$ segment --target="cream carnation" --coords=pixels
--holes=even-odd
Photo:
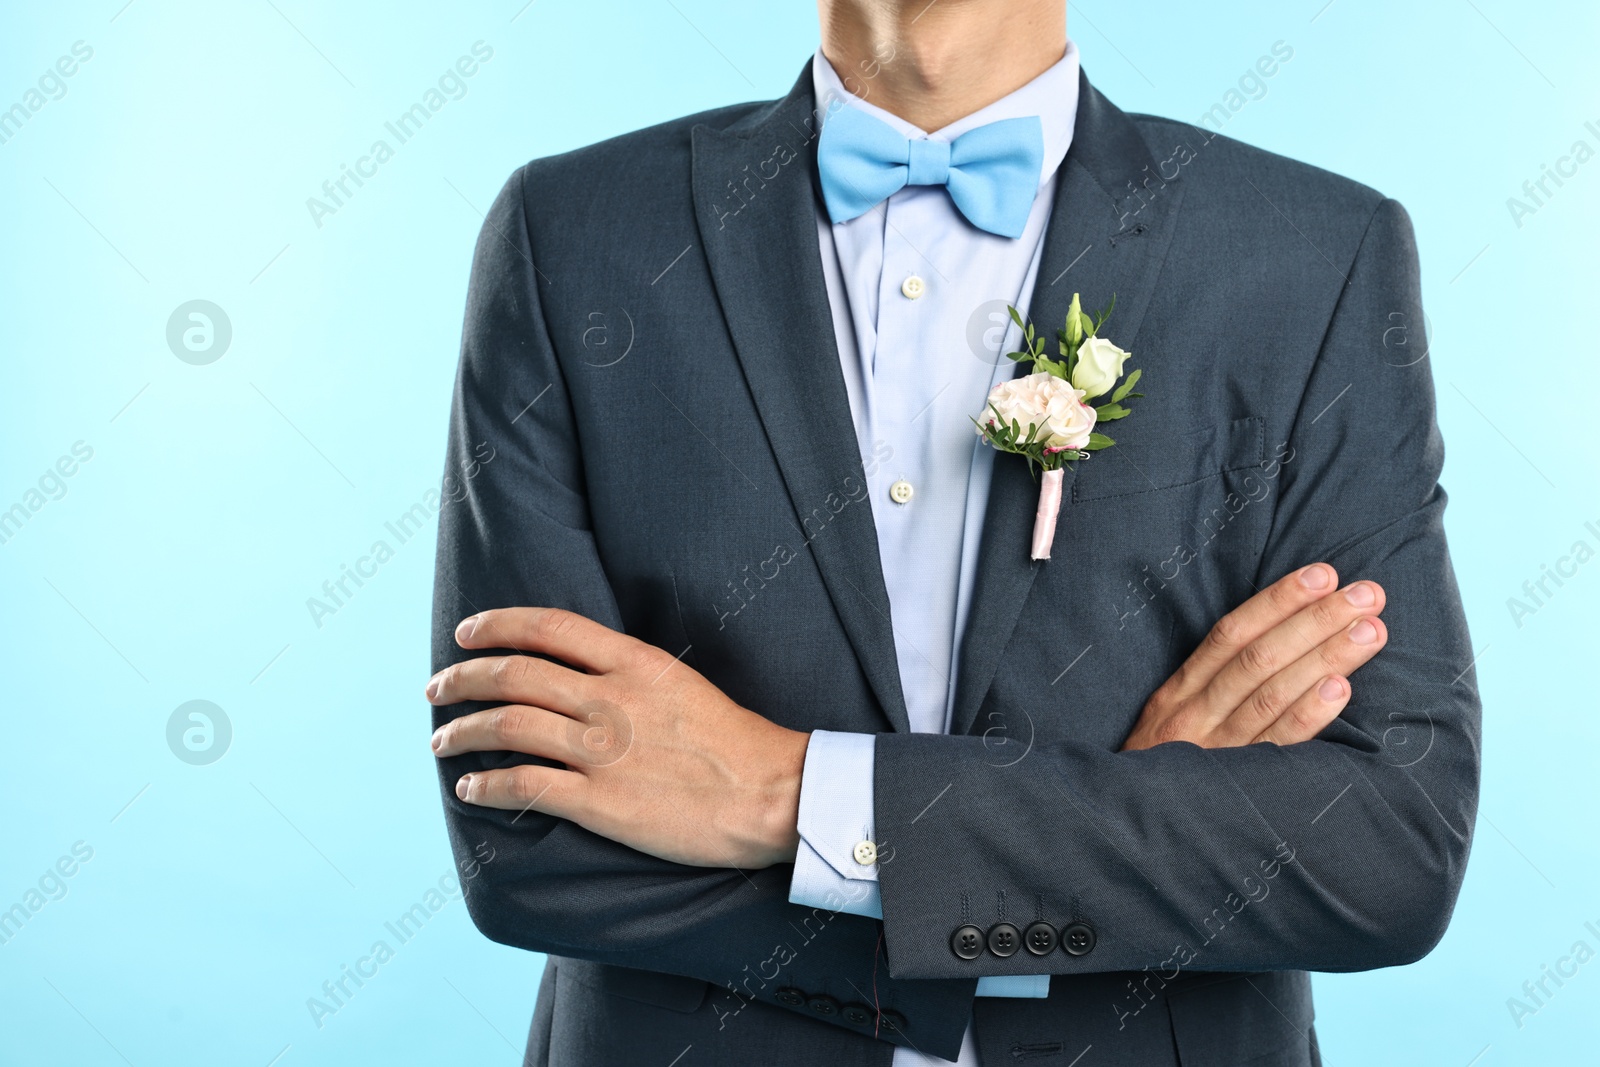
[[[989,394],[987,407],[980,417],[977,432],[981,435],[1001,419],[1007,427],[1015,421],[1025,439],[1030,425],[1039,427],[1033,440],[1052,451],[1083,449],[1096,423],[1096,411],[1082,402],[1086,392],[1047,372],[1038,372],[997,384]]]

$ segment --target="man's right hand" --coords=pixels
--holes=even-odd
[[[1336,571],[1328,564],[1318,562],[1286,576],[1222,618],[1178,671],[1151,696],[1122,750],[1140,750],[1171,741],[1187,741],[1206,748],[1242,746],[1258,742],[1292,744],[1310,740],[1341,713],[1351,695],[1348,675],[1374,656],[1387,642],[1387,630],[1378,616],[1386,603],[1383,589],[1372,581],[1359,581],[1339,590]]]

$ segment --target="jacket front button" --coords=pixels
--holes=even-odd
[[[954,931],[951,940],[951,948],[955,955],[964,960],[976,959],[982,952],[984,944],[984,932],[977,927],[969,924],[960,927]]]
[[[1074,922],[1064,927],[1061,936],[1062,947],[1069,955],[1081,956],[1090,952],[1096,944],[1096,934],[1091,926],[1082,922]]]
[[[1016,926],[1008,922],[1000,922],[988,931],[987,942],[990,952],[999,957],[1009,957],[1016,952],[1021,943],[1021,933]]]

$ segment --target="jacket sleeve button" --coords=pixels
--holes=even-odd
[[[777,990],[774,995],[775,999],[782,1004],[793,1007],[798,1007],[805,1004],[807,998],[804,992],[794,987],[784,987]]]
[[[1094,948],[1097,938],[1095,931],[1089,924],[1082,922],[1074,922],[1064,927],[1061,933],[1061,945],[1069,955],[1080,956],[1087,954]]]
[[[1058,937],[1055,929],[1049,922],[1039,921],[1028,926],[1024,932],[1023,939],[1026,949],[1035,956],[1045,956],[1057,947]]]
[[[987,937],[988,950],[997,957],[1009,957],[1017,951],[1021,943],[1021,933],[1016,926],[1008,922],[1001,922],[990,928]]]
[[[810,997],[807,1001],[807,1005],[815,1014],[825,1017],[832,1017],[840,1013],[840,1003],[831,996],[824,994],[817,994]]]
[[[964,960],[976,959],[983,951],[985,936],[983,931],[971,924],[961,926],[953,932],[951,939],[951,948],[955,955]]]

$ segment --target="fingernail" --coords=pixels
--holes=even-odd
[[[466,800],[468,796],[470,781],[472,776],[470,774],[464,776],[457,781],[456,790],[457,799]]]
[[[443,740],[443,726],[434,732],[431,739],[431,749],[436,752],[441,748]]]
[[[431,701],[437,698],[441,689],[440,677],[436,675],[428,684],[425,691],[426,698]]]
[[[1352,642],[1361,645],[1373,643],[1378,638],[1378,632],[1375,626],[1370,620],[1362,619],[1353,625],[1349,632],[1349,637]]]
[[[1325,702],[1331,703],[1336,702],[1342,698],[1344,694],[1343,684],[1339,678],[1331,677],[1323,682],[1319,689],[1319,697]]]
[[[1361,582],[1351,586],[1345,592],[1346,598],[1350,604],[1359,607],[1371,606],[1376,601],[1376,594],[1374,588],[1368,583]]]
[[[455,631],[455,639],[459,642],[465,641],[471,639],[477,627],[478,616],[473,616],[461,621]]]
[[[1329,576],[1327,568],[1320,565],[1312,565],[1303,569],[1300,575],[1300,581],[1303,587],[1309,590],[1319,590],[1325,588],[1329,582]]]

